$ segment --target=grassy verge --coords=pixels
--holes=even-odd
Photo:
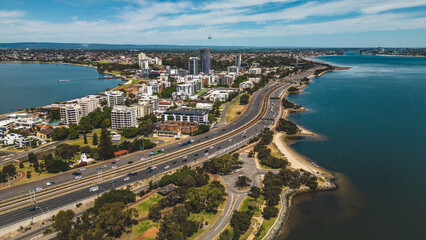
[[[148,217],[149,208],[153,205],[159,202],[163,197],[157,193],[155,193],[147,198],[141,202],[133,206],[138,212],[138,218]]]
[[[237,117],[242,113],[243,113],[245,109],[248,105],[240,105],[240,104],[239,100],[238,100],[231,104],[226,113],[225,122],[228,123],[235,119]]]
[[[96,133],[98,137],[98,143],[101,133],[101,129],[95,129],[90,133],[86,134],[87,140],[87,144],[84,144],[84,138],[82,135],[77,139],[72,140],[68,140],[65,142],[64,143],[71,145],[79,145],[80,147],[86,145],[90,146],[91,148],[98,147],[92,144],[93,140],[93,136],[95,132]]]
[[[46,172],[38,173],[34,171],[33,167],[30,167],[30,163],[28,162],[23,162],[24,168],[18,168],[20,167],[16,166],[18,171],[23,171],[26,175],[27,171],[31,171],[31,178],[28,178],[25,176],[18,181],[12,184],[12,186],[14,186],[24,184],[30,182],[32,182],[46,178],[56,175],[55,173],[48,173]],[[45,183],[41,183],[40,187],[46,187]]]

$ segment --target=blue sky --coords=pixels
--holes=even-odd
[[[426,47],[426,0],[322,0],[318,1],[276,0],[234,0],[230,1],[218,0],[205,1],[121,0],[0,0],[0,42],[56,42],[79,43],[152,44],[207,45],[207,36],[212,35],[212,45],[255,46],[354,47]]]

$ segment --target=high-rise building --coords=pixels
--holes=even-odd
[[[88,115],[89,113],[93,111],[97,108],[99,107],[99,101],[97,97],[93,95],[90,95],[79,99],[77,99],[77,103],[82,107],[83,115],[84,116]]]
[[[144,53],[139,53],[138,56],[138,62],[140,67],[142,68],[142,61],[145,60],[146,60],[146,54]]]
[[[189,74],[194,75],[198,74],[199,72],[199,66],[198,66],[200,59],[197,57],[190,57],[188,63]]]
[[[105,93],[107,97],[107,102],[109,107],[112,107],[116,105],[122,105],[124,100],[124,96],[123,98],[124,93],[120,91],[105,91]]]
[[[237,54],[235,57],[235,66],[239,67],[237,68],[241,67],[242,59],[242,58],[241,54]]]
[[[149,102],[145,101],[137,103],[131,105],[131,107],[136,109],[137,113],[137,118],[141,118],[145,116],[146,115],[151,114],[153,111],[152,106]]]
[[[65,105],[60,107],[60,111],[61,121],[63,124],[68,125],[72,123],[78,124],[80,120],[83,116],[83,109],[80,105],[76,104],[67,104]]]
[[[135,108],[124,106],[114,106],[111,112],[111,127],[114,129],[121,129],[131,127],[136,127],[137,125],[137,109]]]
[[[206,73],[204,74],[209,74],[211,65],[210,58],[210,49],[206,48],[204,49],[200,49],[200,54],[201,68],[201,72]]]

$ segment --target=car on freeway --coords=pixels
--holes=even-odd
[[[142,161],[146,159],[144,158],[143,156],[140,160]]]
[[[86,171],[86,168],[81,168],[80,171]]]
[[[155,166],[151,167],[151,169],[158,169],[156,168],[158,167]]]
[[[214,147],[215,146],[211,146],[210,149],[213,149]]]
[[[184,157],[183,155],[183,159],[186,159],[187,158],[186,154]]]
[[[73,172],[72,175],[77,176],[81,175],[83,173],[79,172]]]
[[[81,179],[83,177],[81,176],[77,176],[75,177],[76,181],[77,179]]]
[[[133,175],[131,176],[135,176],[139,173],[136,172],[131,174]]]
[[[195,154],[194,155],[194,156],[198,156],[198,153],[197,153]]]
[[[152,172],[154,170],[150,168],[149,168],[145,171],[148,173]]]
[[[131,164],[133,163],[133,161],[129,161],[126,163]]]
[[[208,149],[204,151],[204,152],[208,152]]]
[[[216,148],[218,149],[222,148],[220,147],[220,146]]]
[[[39,191],[43,189],[42,187],[38,187],[34,190],[37,191]]]
[[[187,162],[187,159],[183,159],[182,162]]]
[[[163,168],[166,169],[167,169],[171,166],[168,165]]]
[[[100,188],[98,186],[94,186],[90,188],[89,191],[92,192],[96,191]]]
[[[117,162],[121,160],[119,159],[114,160]]]
[[[54,184],[54,182],[47,182],[46,185],[49,186]]]
[[[111,169],[113,169],[117,168],[117,166],[112,166]]]
[[[126,181],[130,179],[129,177],[126,177],[122,180]]]
[[[128,173],[127,176],[133,176],[132,173]]]
[[[139,156],[143,156],[144,154],[145,153],[140,153]]]
[[[206,156],[210,154],[208,153],[207,151],[204,155]]]
[[[176,164],[177,162],[178,161],[173,161],[173,164]]]
[[[112,160],[111,164],[115,164],[117,162],[113,161]]]
[[[35,206],[31,208],[30,207],[29,212],[35,211],[41,208],[38,208],[40,207]]]

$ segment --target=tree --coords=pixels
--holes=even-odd
[[[297,125],[290,121],[286,119],[282,118],[280,118],[279,121],[279,123],[277,127],[277,131],[284,131],[288,134],[295,134],[299,132]]]
[[[98,146],[98,137],[96,133],[94,133],[92,139],[92,144],[96,146],[97,144]]]
[[[60,110],[58,109],[53,109],[55,110],[50,110],[48,113],[48,119],[51,121],[59,120],[60,118]]]
[[[84,140],[84,144],[88,144],[87,137],[86,133],[83,134]]]
[[[275,206],[266,206],[263,210],[262,214],[265,219],[268,220],[272,218],[277,216],[279,211],[278,210]]]
[[[41,172],[40,165],[38,160],[36,160],[33,165],[33,167],[35,171],[40,173]]]
[[[220,235],[218,239],[219,240],[231,240],[232,238],[232,233],[227,229],[225,229]]]
[[[70,233],[73,223],[72,219],[73,219],[75,214],[72,210],[68,210],[64,211],[65,210],[60,210],[56,216],[55,215],[54,221],[52,225],[55,230],[58,231],[57,238],[60,239],[68,239],[68,234]]]
[[[245,105],[249,103],[250,96],[247,94],[243,94],[240,98],[240,105]]]
[[[137,136],[137,135],[139,131],[139,129],[135,127],[129,127],[124,129],[123,129],[122,133],[125,138],[132,138],[136,136]]]
[[[253,181],[246,176],[239,176],[237,181],[235,185],[237,187],[243,187],[250,186],[250,183]]]
[[[209,172],[213,174],[227,174],[231,173],[234,169],[234,167],[238,165],[239,163],[237,159],[228,154],[226,154],[219,157],[214,158],[209,161],[205,162],[203,168],[206,172]]]
[[[52,139],[55,141],[61,140],[65,140],[68,136],[68,129],[63,127],[64,128],[54,128],[52,134]]]
[[[108,203],[102,206],[98,211],[98,215],[94,223],[97,229],[105,231],[107,235],[115,238],[119,238],[126,229],[131,226],[132,222],[132,217],[137,215],[137,211],[133,208],[125,209],[126,207],[123,202],[114,202],[112,203]]]
[[[74,128],[69,128],[68,138],[71,140],[76,139],[80,138],[79,137],[79,134],[77,130]]]
[[[28,170],[26,173],[26,176],[27,178],[31,178],[32,174],[31,176],[31,171]]]
[[[32,152],[31,151],[28,155],[28,161],[33,164],[36,160],[37,162],[37,156]]]
[[[149,208],[148,217],[150,219],[154,221],[155,222],[161,219],[161,206],[159,204],[155,204],[153,205]]]
[[[135,193],[134,193],[128,189],[121,189],[115,190],[117,189],[111,189],[110,191],[103,194],[95,200],[95,203],[93,209],[93,213],[97,213],[99,209],[107,203],[122,202],[125,204],[127,204],[135,201],[136,197]]]
[[[253,214],[249,211],[234,211],[234,212],[231,219],[230,224],[233,228],[234,229],[233,233],[233,239],[239,239],[239,237],[245,233],[249,228],[251,223],[251,219]]]
[[[114,151],[110,136],[109,135],[108,131],[106,129],[102,129],[100,138],[99,147],[98,145],[99,155],[100,159],[105,160],[112,158],[114,155]]]
[[[19,168],[24,168],[23,162],[20,162],[19,164]]]
[[[63,159],[72,159],[74,156],[80,149],[79,145],[71,145],[64,143],[57,145],[55,149],[55,155],[58,156],[59,156]]]
[[[253,186],[252,186],[250,190],[250,192],[249,196],[255,199],[256,199],[260,196],[261,190],[259,187]]]
[[[163,98],[168,99],[172,97],[172,93],[177,91],[177,85],[175,84],[169,87],[165,88],[161,94],[160,93],[161,98]]]

